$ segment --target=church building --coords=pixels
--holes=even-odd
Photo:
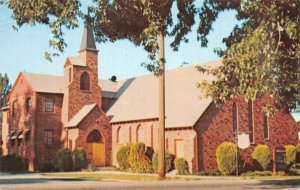
[[[1,108],[3,116],[2,127],[2,150],[4,155],[11,154],[17,154],[28,160],[30,172],[36,170],[38,164],[43,161],[52,159],[58,150],[65,147],[73,150],[78,147],[84,147],[90,160],[98,166],[117,166],[116,155],[118,148],[124,144],[132,142],[143,142],[156,153],[158,149],[158,78],[151,74],[143,76],[119,81],[113,80],[101,80],[98,76],[98,51],[95,44],[92,26],[87,23],[84,29],[80,50],[77,57],[67,57],[64,66],[64,76],[54,76],[22,72],[18,76],[9,95],[9,106]],[[229,101],[218,107],[208,98],[200,98],[203,93],[195,84],[201,80],[214,80],[211,76],[200,73],[195,69],[195,64],[166,71],[166,111],[165,148],[177,158],[183,157],[187,160],[190,172],[204,171],[209,172],[218,170],[215,156],[216,148],[223,142],[227,141],[234,142],[236,132],[249,134],[251,143],[250,147],[240,151],[245,167],[251,166],[252,160],[251,155],[254,147],[259,144],[266,144],[272,149],[290,144],[294,145],[298,143],[298,134],[300,128],[290,113],[281,108],[274,116],[266,116],[261,109],[266,103],[272,101],[267,97],[253,101],[246,102],[243,98],[239,98],[234,101]],[[204,64],[211,67],[216,67],[221,64],[220,61],[212,61]]]

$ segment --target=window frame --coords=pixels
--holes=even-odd
[[[269,118],[268,114],[264,113],[266,114],[263,114],[263,134],[264,140],[269,140],[270,136],[269,125]]]
[[[90,76],[88,72],[84,71],[80,76],[80,82],[79,80],[80,84],[79,87],[81,91],[90,91],[91,87],[91,81]]]
[[[48,97],[46,98],[45,99],[45,112],[50,113],[55,113],[55,99],[53,98]],[[47,103],[51,103],[52,102],[53,103],[52,108],[50,107],[49,109],[49,105],[48,107]],[[52,100],[53,101],[48,101],[48,100]]]
[[[45,129],[44,134],[44,144],[48,146],[50,146],[54,144],[54,130],[52,129]],[[52,135],[49,135],[50,134]]]

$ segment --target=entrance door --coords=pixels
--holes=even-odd
[[[176,158],[183,158],[184,156],[184,151],[183,140],[181,139],[175,139],[175,154]]]
[[[97,166],[104,166],[105,164],[105,147],[102,136],[98,130],[93,130],[88,136],[87,141],[88,155],[92,163],[93,163]]]

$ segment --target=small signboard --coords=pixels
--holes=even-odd
[[[239,134],[238,137],[238,147],[242,149],[244,149],[250,146],[250,141],[249,134],[241,133],[243,134]]]

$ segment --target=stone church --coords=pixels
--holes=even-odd
[[[67,57],[64,66],[64,76],[54,76],[22,72],[18,76],[9,95],[9,106],[0,109],[3,115],[2,128],[2,150],[4,155],[11,154],[17,154],[28,160],[30,171],[34,171],[40,162],[52,159],[58,150],[64,147],[73,150],[77,147],[84,147],[90,160],[98,166],[117,166],[116,155],[118,148],[123,144],[131,142],[143,142],[154,151],[158,151],[158,78],[151,74],[143,76],[120,81],[112,80],[100,80],[98,76],[98,51],[95,44],[92,26],[85,24],[81,45],[77,57]],[[256,144],[265,144],[273,148],[291,144],[295,145],[298,141],[298,132],[300,128],[292,116],[283,109],[278,111],[275,116],[269,117],[262,113],[261,107],[271,99],[266,97],[258,100],[246,102],[241,98],[228,102],[217,108],[209,98],[200,98],[203,92],[196,87],[196,83],[201,80],[213,80],[210,76],[198,72],[193,65],[166,71],[166,111],[165,148],[178,158],[183,157],[188,161],[190,172],[204,171],[209,172],[218,170],[215,156],[216,147],[225,141],[234,142],[235,132],[250,134],[251,147],[240,151],[245,166],[251,166],[251,154]],[[215,61],[204,64],[213,67],[218,66],[221,61]]]

